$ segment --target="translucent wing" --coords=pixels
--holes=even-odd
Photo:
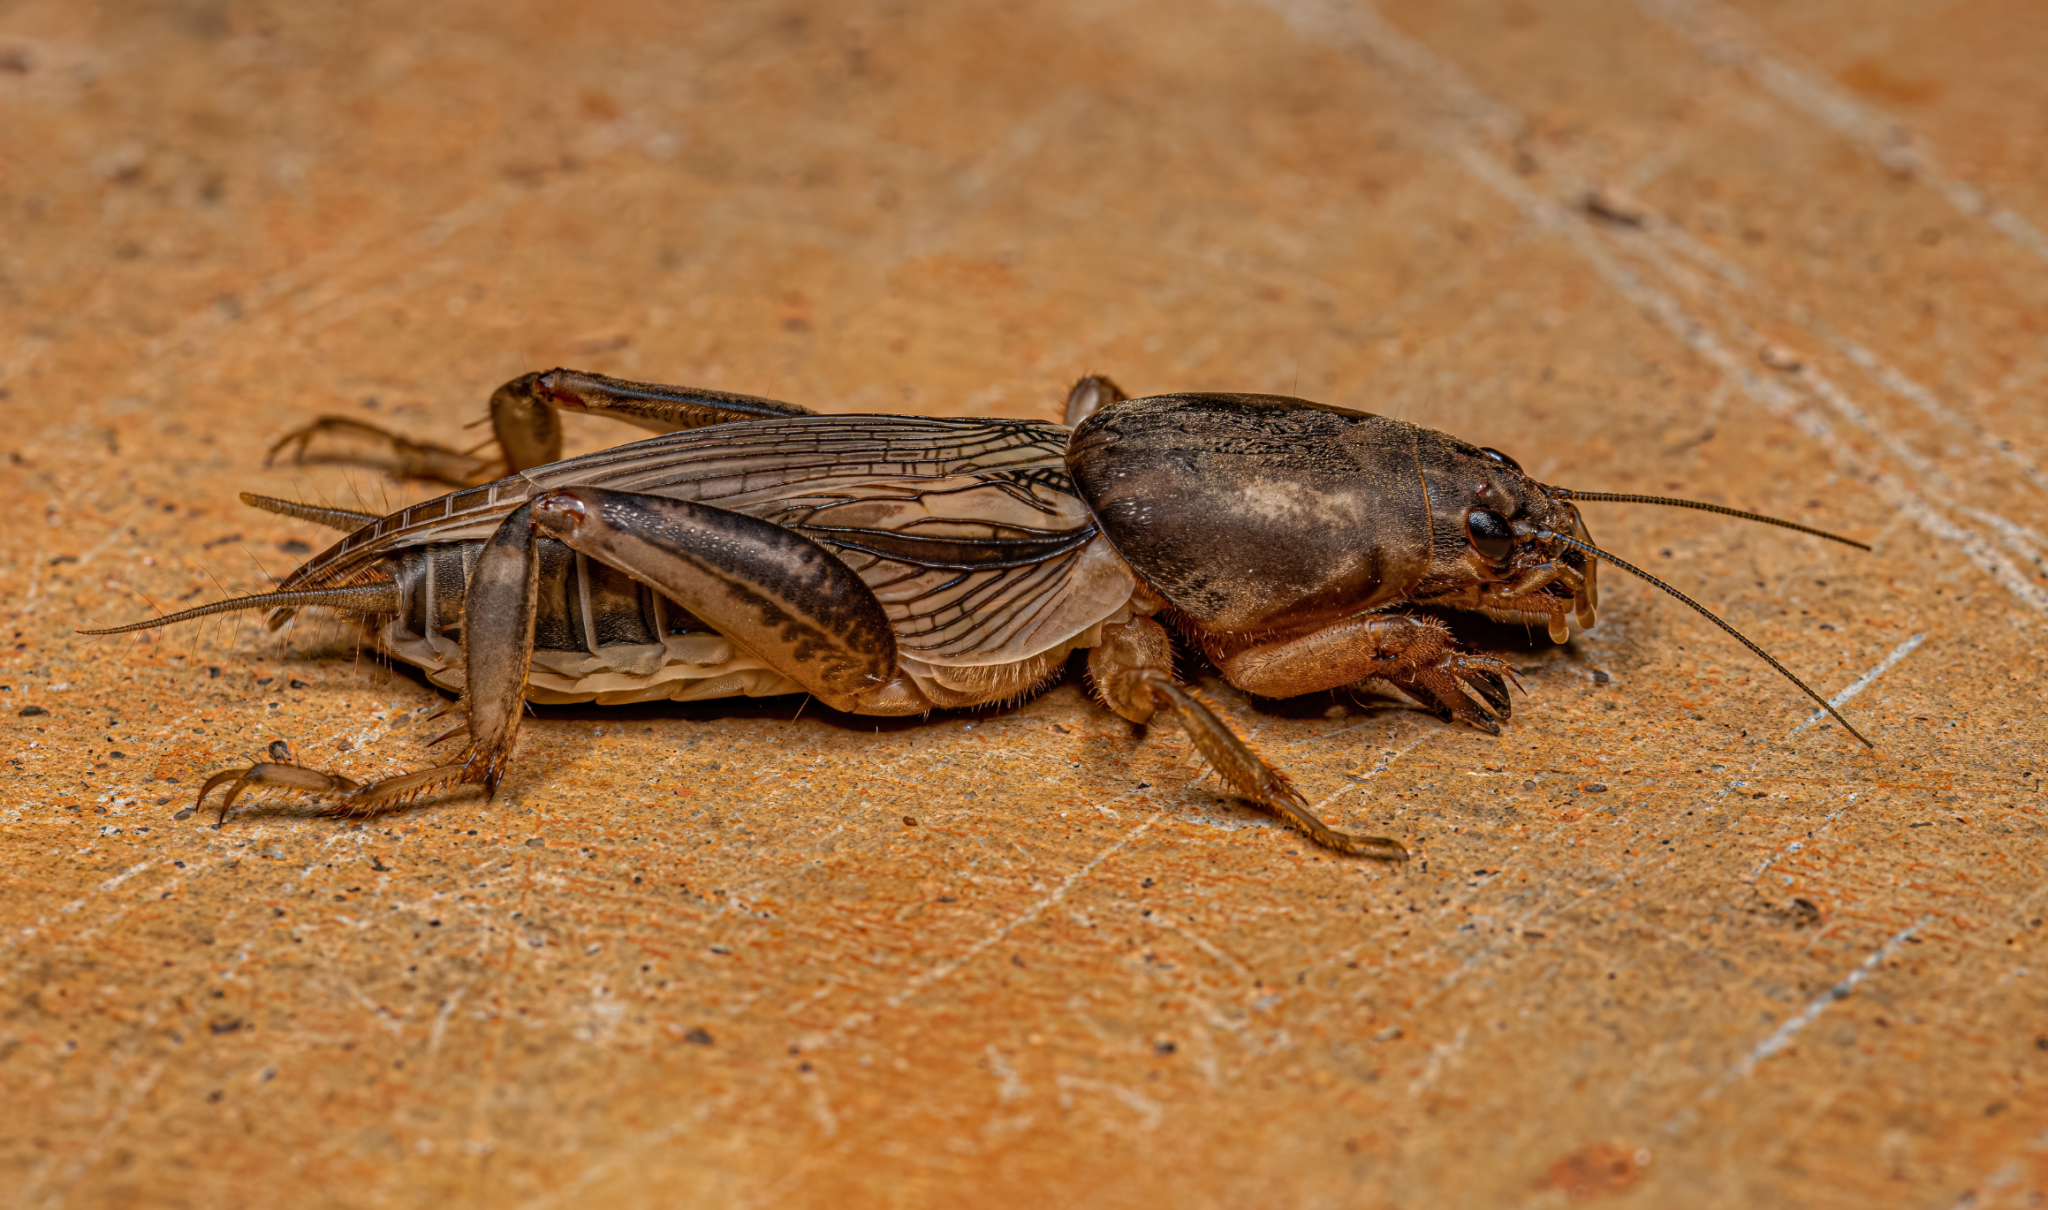
[[[378,578],[381,557],[403,546],[483,538],[511,510],[540,491],[571,485],[591,485],[698,501],[760,517],[796,529],[840,555],[876,593],[895,626],[904,655],[932,664],[970,666],[1019,660],[1058,645],[1116,610],[1133,590],[1129,574],[1098,533],[1064,470],[1067,428],[1038,422],[874,416],[814,416],[721,425],[673,433],[541,467],[519,476],[414,505],[353,533],[288,577],[280,588],[324,587]]]

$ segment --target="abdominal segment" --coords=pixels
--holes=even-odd
[[[685,701],[804,693],[803,687],[662,594],[625,573],[584,557],[557,540],[538,541],[539,575],[535,640],[526,698],[536,704],[594,703],[611,705],[664,700]],[[400,609],[374,632],[375,644],[388,655],[420,668],[435,685],[459,693],[465,686],[462,643],[462,590],[481,543],[461,542],[413,548],[387,563],[400,587]],[[979,665],[935,665],[905,656],[899,664],[933,707],[963,707],[1022,698],[1057,679],[1071,650],[1099,642],[1100,623],[1034,656]]]
[[[802,693],[799,685],[723,637],[682,607],[624,573],[587,559],[554,539],[539,540],[539,583],[535,640],[526,698],[539,705],[590,702],[605,704]],[[376,644],[389,655],[421,668],[435,685],[458,692],[465,686],[461,639],[462,589],[479,544],[463,542],[416,548],[396,559],[401,609],[375,633]]]

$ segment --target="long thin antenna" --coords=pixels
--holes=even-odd
[[[1586,554],[1606,561],[1621,569],[1642,579],[1684,603],[1711,621],[1773,667],[1821,706],[1852,735],[1874,750],[1875,745],[1842,717],[1834,706],[1762,648],[1704,606],[1652,574],[1586,542],[1552,531],[1544,531],[1542,536],[1556,539]]]
[[[1777,526],[1834,541],[1866,551],[1872,550],[1869,545],[1840,535],[1786,520],[1703,502],[1647,495],[1585,492],[1557,487],[1548,487],[1549,491],[1561,499],[1604,502],[1642,503],[1694,509]]]

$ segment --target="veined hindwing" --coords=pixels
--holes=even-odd
[[[1133,588],[1129,574],[1099,534],[1064,470],[1068,428],[1043,422],[883,416],[809,416],[737,422],[667,434],[557,463],[409,507],[349,535],[287,578],[280,589],[319,587],[380,579],[382,558],[406,546],[483,539],[518,505],[541,491],[578,484],[647,493],[715,505],[791,527],[836,553],[875,591],[893,623],[903,655],[933,665],[976,666],[1021,660],[1063,643],[1123,605]]]

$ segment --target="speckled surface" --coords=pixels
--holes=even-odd
[[[1117,5],[105,4],[26,0],[0,7],[0,601],[9,634],[0,847],[0,1196],[17,1205],[938,1206],[2030,1206],[2048,1192],[2048,1020],[2041,981],[2048,410],[2048,27],[2038,5],[1656,0]],[[1400,836],[1419,856],[1402,870],[1333,859],[1213,792],[1171,727],[1138,737],[1068,684],[1014,710],[876,723],[767,703],[542,711],[496,804],[461,798],[350,827],[269,798],[218,829],[184,810],[203,776],[285,737],[306,760],[362,776],[419,764],[438,693],[362,658],[334,624],[273,635],[247,617],[95,643],[70,631],[262,586],[323,534],[237,505],[241,489],[381,508],[430,494],[362,471],[263,466],[270,440],[333,410],[455,442],[497,381],[554,364],[789,398],[826,410],[1051,416],[1074,376],[1104,371],[1134,390],[1269,390],[1402,415],[1508,451],[1552,483],[1696,495],[1848,531],[1875,554],[1684,512],[1588,505],[1594,534],[1715,607],[1832,695],[1882,667],[1844,708],[1880,745],[1866,755],[1709,625],[1610,571],[1601,626],[1564,647],[1483,626],[1469,633],[1525,669],[1515,724],[1497,741],[1373,698],[1264,703],[1203,683],[1339,825]],[[632,435],[591,421],[574,449]]]

